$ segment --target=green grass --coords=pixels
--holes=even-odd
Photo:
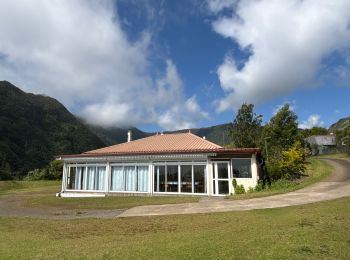
[[[54,194],[54,192],[59,192],[60,190],[61,181],[0,181],[0,195],[9,194],[9,193],[28,192],[37,192],[41,191],[50,192]]]
[[[280,194],[297,190],[305,187],[320,181],[325,178],[329,176],[332,170],[332,167],[324,161],[312,157],[308,159],[307,167],[305,172],[305,176],[296,181],[284,180],[280,180],[272,183],[270,187],[262,191],[229,196],[226,198],[231,199],[246,199],[253,198],[262,197]]]
[[[350,158],[350,154],[342,153],[338,153],[336,154],[331,154],[319,155],[312,157],[315,158],[332,158],[337,159],[346,158]]]
[[[52,207],[64,209],[121,209],[144,205],[155,205],[166,204],[185,203],[198,202],[199,197],[182,196],[154,196],[150,197],[142,196],[119,196],[96,198],[62,198],[51,196],[44,196],[39,195],[35,196],[31,196],[24,200],[24,206],[31,207],[38,207],[42,208],[47,207]]]
[[[350,253],[350,197],[338,200],[293,207],[237,212],[206,214],[108,219],[48,220],[42,219],[18,218],[0,218],[0,259],[349,259]]]

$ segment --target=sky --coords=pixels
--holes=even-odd
[[[286,102],[298,116],[299,128],[309,128],[315,126],[328,127],[339,119],[350,115],[350,1],[346,0],[259,0],[209,0],[205,1],[195,0],[122,0],[118,1],[70,0],[3,0],[0,4],[0,79],[9,81],[25,91],[54,97],[61,102],[73,113],[83,118],[90,123],[107,127],[126,127],[135,126],[146,131],[170,130],[209,126],[231,122],[242,103],[254,103],[256,113],[263,115],[263,121],[267,122]]]

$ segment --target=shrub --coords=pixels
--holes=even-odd
[[[259,180],[257,186],[256,184],[255,191],[258,192],[264,190],[265,186],[262,180]]]
[[[36,169],[28,172],[27,176],[23,179],[30,181],[39,180],[57,180],[62,178],[63,166],[63,162],[61,161],[55,160],[50,162],[48,166],[42,169]]]
[[[245,193],[245,189],[243,185],[237,185],[234,190],[235,190],[235,194],[238,194],[236,195],[240,194],[244,194]]]
[[[254,188],[250,187],[249,187],[247,191],[247,193],[252,193],[256,190]]]
[[[244,194],[245,192],[244,186],[242,185],[238,185],[236,179],[232,179],[232,183],[234,190],[234,194]]]
[[[285,179],[291,179],[298,178],[305,171],[306,159],[306,150],[302,148],[301,143],[299,142],[295,142],[292,147],[287,150],[281,152],[280,158],[275,159],[269,162],[269,163],[266,167],[268,175],[272,180]]]
[[[286,151],[282,151],[282,160],[280,164],[281,171],[284,177],[288,179],[298,177],[305,171],[306,166],[305,165],[306,163],[305,158],[306,160],[305,152],[301,146],[301,142],[296,142],[291,148]]]

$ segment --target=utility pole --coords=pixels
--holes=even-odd
[[[271,139],[271,137],[265,137],[264,140],[265,144],[266,158],[267,163],[269,161],[268,158],[268,153],[267,144],[267,140]]]

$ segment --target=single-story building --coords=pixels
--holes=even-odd
[[[337,150],[336,136],[332,134],[330,135],[315,135],[307,137],[305,140],[309,145],[311,150],[312,155],[325,154],[335,153],[339,150]]]
[[[234,193],[231,180],[234,178],[247,189],[256,187],[259,177],[260,148],[250,148],[228,149],[190,133],[158,134],[148,137],[132,141],[129,134],[128,142],[115,145],[74,155],[63,155],[58,158],[64,161],[63,171],[62,190],[59,195],[63,197],[106,196],[119,194],[134,195],[195,195],[220,196]]]

